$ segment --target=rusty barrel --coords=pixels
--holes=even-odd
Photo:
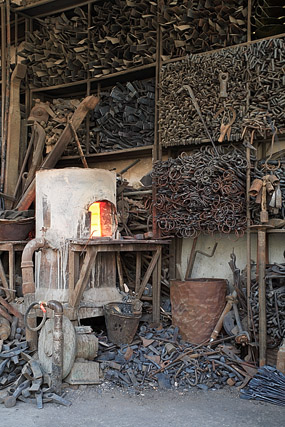
[[[186,281],[171,280],[170,292],[172,311],[172,321],[173,325],[178,326],[181,335],[184,340],[195,344],[199,344],[208,340],[224,308],[227,288],[227,281],[223,279],[218,279],[205,278],[201,279],[194,279]]]

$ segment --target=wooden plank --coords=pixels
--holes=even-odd
[[[124,285],[123,272],[121,260],[120,254],[119,252],[117,253],[116,254],[117,267],[119,278],[119,282],[120,290],[123,291],[124,291]]]
[[[141,271],[142,257],[140,252],[137,252],[136,255],[136,270],[135,287],[135,292],[136,294],[139,290],[140,283],[141,279]]]
[[[4,192],[9,195],[13,196],[18,178],[19,163],[20,149],[21,127],[20,98],[20,85],[22,80],[25,76],[27,67],[23,64],[18,64],[13,71],[11,79],[11,91],[9,112],[8,121],[7,149],[6,160],[5,181]],[[6,208],[10,208],[12,204],[9,200],[6,204]]]
[[[143,279],[139,288],[139,290],[137,294],[138,299],[140,299],[141,298],[146,285],[151,275],[159,257],[162,249],[158,248],[154,254],[150,263]]]
[[[15,256],[13,244],[10,244],[9,247],[9,286],[10,290],[15,290]],[[14,294],[15,293],[11,292],[11,298],[15,299],[14,298]]]
[[[41,167],[41,169],[49,169],[55,167],[56,163],[60,158],[67,146],[72,139],[72,131],[68,123],[65,128],[61,134],[58,140],[53,149],[46,158]],[[78,129],[81,124],[89,111],[94,109],[100,99],[92,95],[85,98],[79,105],[75,111],[71,119],[74,129]],[[20,211],[28,209],[34,200],[35,198],[35,179],[34,179],[23,195],[16,208]]]
[[[1,279],[4,290],[9,302],[11,299],[11,293],[9,291],[9,286],[5,273],[2,262],[1,258],[0,261],[0,279]]]
[[[98,251],[99,250],[95,247],[89,247],[88,246],[87,251],[81,270],[80,276],[76,284],[73,292],[70,292],[69,299],[69,303],[71,307],[77,307],[79,304],[83,293],[85,289],[88,282],[90,276],[91,270],[95,262]]]
[[[159,254],[158,259],[153,272],[153,287],[152,285],[153,291],[152,305],[153,315],[153,322],[154,326],[158,326],[160,322],[160,310],[161,288],[161,265],[162,261],[161,256],[161,248],[158,249]]]

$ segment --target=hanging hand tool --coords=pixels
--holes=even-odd
[[[216,155],[218,155],[218,153],[216,147],[212,138],[210,134],[207,126],[205,121],[203,117],[199,106],[193,91],[191,87],[188,85],[183,85],[182,88],[179,89],[177,93],[181,93],[184,90],[188,91],[189,94],[192,100],[194,106],[201,120],[207,135],[210,140],[215,151]]]
[[[217,113],[215,114],[214,119],[216,119],[223,111],[224,113],[220,127],[220,135],[218,139],[218,142],[223,142],[226,135],[228,141],[230,140],[231,128],[232,125],[236,119],[236,112],[233,107],[226,107],[229,111],[229,116],[228,123],[224,123],[224,120],[226,112],[226,108],[222,107],[224,108],[219,109]],[[230,118],[230,111],[232,114],[232,118]]]
[[[227,91],[227,84],[229,76],[229,73],[225,72],[220,72],[219,75],[220,88],[220,92],[219,97],[221,98],[225,98],[228,96]]]

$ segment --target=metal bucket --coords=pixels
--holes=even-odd
[[[12,220],[6,219],[0,219],[0,241],[18,241],[25,240],[28,236],[30,231],[34,230],[35,221],[34,216],[30,218],[25,218]]]
[[[200,344],[208,340],[224,308],[227,288],[227,281],[223,279],[216,279],[207,278],[203,279],[194,279],[187,281],[171,281],[170,290],[170,294],[172,310],[172,321],[173,325],[178,326],[181,336],[185,340],[195,344]]]
[[[108,339],[115,344],[129,344],[132,342],[138,327],[139,323],[142,313],[133,311],[133,305],[130,303],[110,303],[104,306],[104,311],[105,319],[107,330]]]

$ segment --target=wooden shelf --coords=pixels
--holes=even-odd
[[[96,163],[104,161],[119,160],[126,160],[140,157],[140,158],[144,157],[148,157],[152,156],[153,145],[148,145],[150,146],[145,146],[107,152],[95,153],[89,154],[85,156],[88,164]],[[77,155],[73,156],[62,156],[58,163],[57,162],[57,167],[69,166],[76,165],[82,165],[81,161],[80,156]]]
[[[53,14],[60,13],[75,7],[80,7],[88,4],[94,2],[94,0],[42,0],[42,1],[24,6],[17,7],[13,7],[13,11],[22,15],[30,18],[37,17],[41,17]]]
[[[269,229],[268,231],[267,229],[267,234],[280,234],[285,233],[285,229]],[[257,230],[251,230],[251,233],[257,233]]]
[[[281,38],[285,37],[285,33],[275,35],[266,37],[265,38],[257,39],[242,43],[229,46],[221,47],[223,48],[214,49],[202,52],[196,52],[198,53],[193,52],[193,55],[210,55],[217,52],[224,50],[234,49],[239,47],[248,46],[259,42],[268,40],[272,39]],[[179,57],[171,58],[167,60],[161,62],[162,66],[166,65],[170,63],[181,61],[187,59],[187,56],[182,56],[184,57]]]
[[[53,86],[41,87],[34,87],[30,89],[31,94],[38,93],[43,93],[47,92],[51,96],[53,95],[58,97],[70,95],[69,87],[73,89],[72,94],[76,92],[79,93],[86,94],[87,90],[87,85],[89,81],[92,92],[97,92],[97,84],[100,83],[102,87],[106,87],[114,85],[119,81],[122,83],[132,80],[138,79],[139,80],[155,77],[155,71],[156,63],[153,63],[131,68],[114,73],[113,73],[95,78],[86,79]]]

